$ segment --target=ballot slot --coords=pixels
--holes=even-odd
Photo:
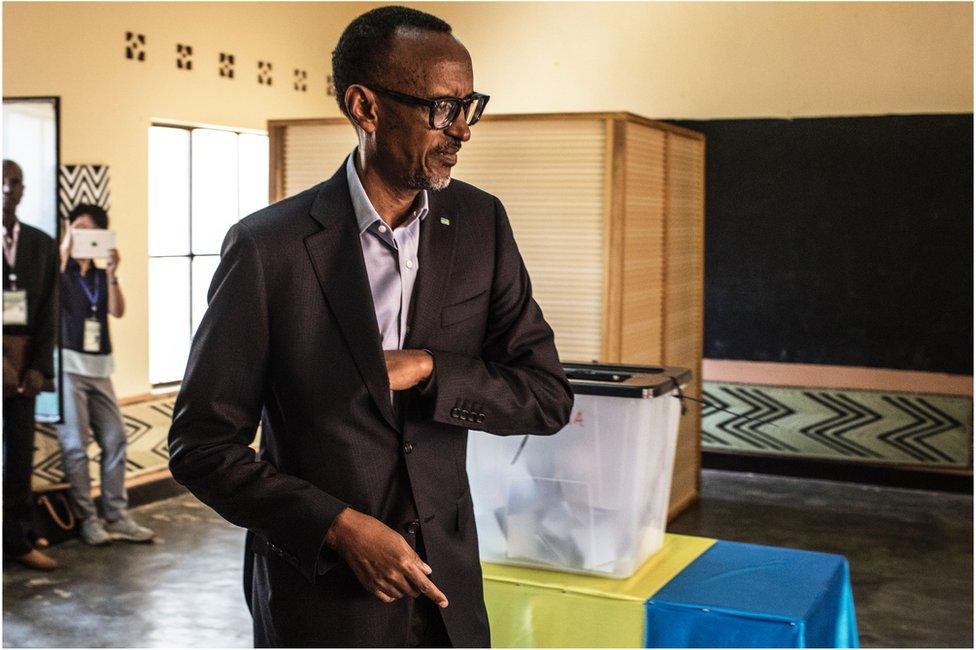
[[[488,561],[626,578],[662,545],[680,415],[680,401],[675,399],[674,382],[686,383],[691,374],[685,369],[652,367],[658,372],[641,373],[639,367],[599,367],[588,373],[580,373],[577,365],[569,375],[576,396],[568,425],[553,436],[494,436],[481,432],[470,432],[468,451],[468,472],[471,484],[482,559]],[[619,387],[616,395],[608,394],[605,387],[592,388],[598,374]]]

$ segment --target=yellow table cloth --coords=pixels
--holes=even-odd
[[[486,604],[490,622],[493,647],[642,647],[644,639],[644,605],[647,600],[715,543],[716,539],[666,534],[663,546],[632,576],[624,580],[488,563],[482,563]]]

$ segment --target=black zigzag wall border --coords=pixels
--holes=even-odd
[[[973,459],[973,401],[970,397],[857,390],[764,386],[738,383],[705,381],[703,388],[703,399],[712,406],[702,406],[702,446],[704,450],[739,451],[761,454],[936,467],[972,468]]]
[[[97,205],[109,212],[110,206],[110,177],[108,165],[83,164],[61,165],[59,169],[59,208],[61,217],[66,218],[71,209],[79,204],[84,203]]]
[[[172,417],[175,395],[167,395],[151,401],[121,406],[127,441],[127,453],[126,474],[131,476],[167,468],[168,462],[167,436]],[[36,431],[32,483],[34,490],[42,490],[64,482],[63,459],[55,425],[37,424]],[[88,450],[90,474],[96,482],[99,475],[100,450],[96,443],[89,440]]]
[[[121,410],[125,427],[127,446],[126,478],[167,469],[169,456],[168,443],[168,433],[172,420],[176,395],[169,394],[146,401],[122,406]],[[56,425],[37,423],[36,430],[32,483],[33,489],[40,492],[64,484],[63,457],[58,439]],[[88,448],[89,468],[93,482],[97,484],[99,475],[100,449],[94,441],[89,440]],[[260,445],[260,429],[252,446],[256,451]]]

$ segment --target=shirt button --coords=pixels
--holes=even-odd
[[[406,266],[408,269],[412,269],[413,267],[413,261],[411,260],[407,260],[406,262]]]
[[[412,453],[413,449],[413,445],[411,441],[406,441],[403,445],[404,453],[408,454]]]
[[[384,233],[387,231],[387,227],[385,225],[381,225],[377,228],[380,233]]]

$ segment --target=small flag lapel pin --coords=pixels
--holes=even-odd
[[[443,217],[440,218],[440,223],[444,225],[449,226],[451,223],[450,219]]]

